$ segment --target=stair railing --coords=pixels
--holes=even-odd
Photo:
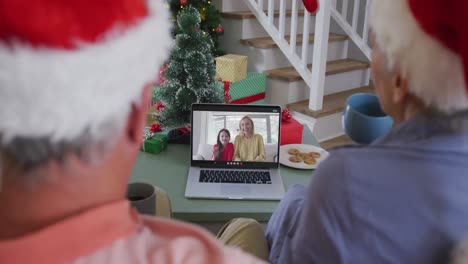
[[[341,0],[341,9],[339,12],[336,6],[336,0],[334,0],[334,6],[331,10],[331,14],[334,19],[345,32],[349,37],[358,47],[369,60],[371,56],[371,49],[369,45],[369,27],[368,23],[369,5],[371,0],[353,0],[351,23],[348,20],[348,16],[349,10],[348,6],[349,0]],[[362,23],[359,23],[359,18],[363,18]],[[364,4],[364,6],[360,5]]]
[[[367,21],[367,5],[365,14],[363,34],[362,38],[357,32],[360,0],[354,0],[353,13],[353,21],[351,25],[347,22],[346,17],[348,6],[348,0],[342,0],[342,9],[341,13],[336,10],[336,0],[319,0],[319,11],[316,13],[312,64],[313,68],[308,65],[310,26],[311,14],[305,11],[303,17],[302,44],[301,53],[297,52],[297,28],[299,11],[305,10],[301,0],[291,0],[291,22],[290,37],[288,41],[285,37],[286,17],[286,0],[279,0],[279,22],[275,25],[274,17],[276,17],[275,0],[266,0],[266,12],[264,5],[264,0],[243,0],[262,26],[306,83],[310,87],[309,106],[310,110],[318,110],[322,109],[324,90],[327,59],[330,22],[331,15],[368,58],[370,58],[370,49],[367,43],[368,34]]]

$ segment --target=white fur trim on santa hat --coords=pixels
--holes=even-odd
[[[421,99],[429,106],[446,113],[451,113],[468,109],[468,97],[466,93],[461,58],[423,31],[410,11],[407,0],[372,0],[369,20],[376,37],[377,44],[386,55],[389,69],[394,69],[396,63],[409,82],[409,90],[415,95]]]
[[[150,0],[149,15],[134,25],[125,29],[122,35],[117,27],[101,41],[95,44],[82,44],[78,50],[62,50],[43,48],[37,48],[18,42],[13,47],[0,44],[0,133],[2,137],[2,144],[6,144],[17,136],[34,138],[45,137],[55,142],[62,141],[73,141],[87,129],[94,140],[101,140],[105,135],[101,126],[110,121],[124,122],[132,103],[138,103],[145,84],[156,79],[159,67],[167,57],[170,51],[172,40],[170,33],[171,22],[168,8],[162,4],[163,0]]]

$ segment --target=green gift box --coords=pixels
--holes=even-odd
[[[217,84],[224,87],[225,97],[226,103],[239,104],[265,104],[266,75],[259,73],[253,72],[249,72],[244,80],[242,80],[235,82],[225,82]]]
[[[162,151],[165,150],[168,144],[166,135],[158,134],[154,134],[151,138],[144,140],[143,144],[141,149],[145,152],[151,153],[154,154],[158,154]]]

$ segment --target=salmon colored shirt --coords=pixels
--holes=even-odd
[[[54,224],[36,232],[11,240],[0,240],[0,263],[16,264],[29,263],[45,263],[49,264],[64,263],[88,264],[97,263],[101,264],[106,263],[208,263],[265,263],[237,249],[224,246],[206,231],[189,224],[171,220],[141,216],[131,209],[127,201],[120,201],[89,210],[83,213]]]

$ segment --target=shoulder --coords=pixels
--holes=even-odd
[[[209,233],[201,228],[185,223],[173,220],[148,217],[144,217],[144,228],[146,232],[147,239],[151,239],[153,241],[146,246],[147,249],[145,254],[152,262],[171,263],[186,263],[186,261],[192,259],[187,263],[234,263],[229,260],[231,259],[241,260],[242,263],[261,263],[255,261],[255,259],[243,253],[242,251],[224,246]]]
[[[254,138],[257,140],[262,140],[263,142],[263,136],[259,134],[254,134]]]
[[[227,144],[228,149],[229,148],[233,148],[234,146],[234,144],[230,142]]]

